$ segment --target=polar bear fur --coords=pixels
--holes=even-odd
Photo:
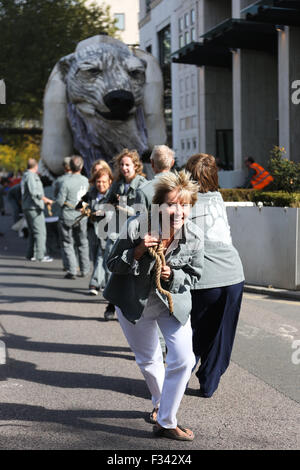
[[[98,35],[79,43],[74,53],[62,58],[55,66],[50,76],[45,90],[44,101],[43,130],[40,166],[40,172],[54,178],[63,173],[63,158],[76,152],[82,155],[85,161],[85,169],[88,174],[92,163],[97,157],[109,160],[124,148],[137,149],[140,154],[156,145],[166,143],[166,134],[162,103],[163,91],[163,83],[160,67],[152,55],[138,49],[132,50],[120,41],[105,35]]]

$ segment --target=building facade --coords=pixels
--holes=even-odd
[[[118,36],[122,41],[128,45],[139,45],[139,29],[138,25],[139,17],[139,0],[96,0],[96,3],[107,5],[111,6],[110,7],[111,16],[117,20],[116,25],[119,29]]]
[[[169,140],[176,152],[178,164],[182,165],[191,154],[198,152],[211,153],[217,157],[225,171],[219,173],[223,187],[241,186],[244,178],[244,157],[250,156],[263,165],[267,165],[273,145],[283,146],[286,150],[286,158],[300,162],[300,109],[298,88],[300,88],[300,2],[295,0],[197,0],[140,0],[140,47],[152,53],[163,66],[162,49],[169,50],[165,73],[172,87],[168,91],[166,116],[168,122]]]

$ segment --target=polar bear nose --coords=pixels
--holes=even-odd
[[[109,108],[112,113],[116,113],[118,114],[123,113],[127,113],[133,108],[134,104],[134,97],[132,93],[125,90],[117,90],[109,92],[103,98],[105,105]]]

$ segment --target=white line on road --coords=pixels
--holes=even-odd
[[[5,344],[4,342],[0,340],[0,365],[2,364],[3,366],[6,362],[6,351]]]

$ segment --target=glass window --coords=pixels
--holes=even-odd
[[[190,42],[190,35],[189,31],[186,31],[185,34],[185,44],[189,44]]]
[[[115,24],[118,29],[120,30],[124,30],[125,28],[125,14],[123,13],[115,13],[114,16],[115,19],[117,20]]]
[[[216,129],[216,156],[221,162],[223,169],[228,170],[233,170],[233,130],[231,129],[222,130]]]
[[[191,41],[195,41],[196,39],[196,37],[195,28],[191,28]]]
[[[191,75],[191,88],[194,89],[195,89],[195,75],[193,75],[195,74]]]
[[[190,13],[191,19],[191,24],[193,25],[195,22],[195,11],[193,8]]]
[[[179,32],[182,32],[183,28],[183,18],[179,18],[178,23]]]
[[[196,102],[195,97],[196,96],[194,92],[191,94],[191,106],[195,106]]]
[[[185,27],[188,27],[189,25],[189,15],[187,12],[184,16],[184,23]]]
[[[181,140],[181,149],[184,150],[185,148],[185,144],[184,140]]]
[[[195,138],[193,138],[193,149],[196,149],[197,147],[197,139]]]
[[[180,35],[179,38],[179,48],[182,48],[184,46],[184,42],[183,35]]]
[[[166,122],[167,132],[167,145],[172,147],[172,100],[171,77],[171,29],[170,24],[158,32],[159,58],[159,63],[162,71],[164,88],[164,113]]]

